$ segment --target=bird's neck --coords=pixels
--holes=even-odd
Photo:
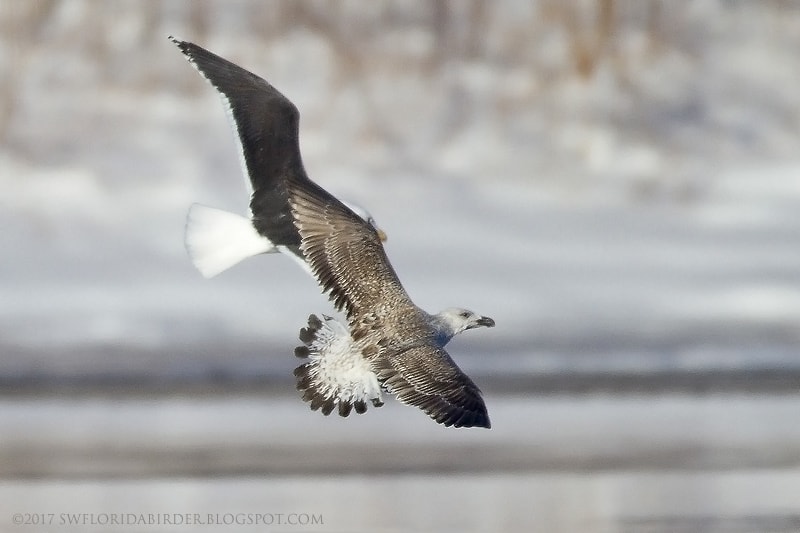
[[[430,315],[430,320],[436,341],[436,342],[440,347],[444,347],[458,332],[453,327],[450,321],[438,315]]]

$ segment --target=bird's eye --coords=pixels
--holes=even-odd
[[[471,314],[471,313],[467,311],[463,311],[460,313],[460,317],[465,318],[469,318]]]

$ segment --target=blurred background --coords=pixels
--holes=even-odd
[[[269,524],[274,531],[309,531],[778,532],[800,530],[800,30],[800,4],[792,1],[411,1],[33,1],[0,3],[0,421],[0,531],[37,528],[117,531],[131,526],[59,525],[66,513],[292,513],[322,519]],[[466,333],[448,345],[451,355],[484,391],[493,424],[491,431],[446,429],[398,402],[344,420],[311,412],[294,390],[292,350],[309,313],[331,312],[331,306],[305,274],[284,257],[257,256],[208,281],[195,272],[182,246],[186,210],[193,201],[245,214],[248,202],[233,138],[219,98],[175,48],[168,34],[197,43],[266,78],[300,108],[304,163],[311,178],[336,195],[366,205],[389,236],[386,249],[411,298],[431,312],[456,304],[495,318],[497,328]],[[232,523],[230,530],[263,530],[263,525]],[[148,524],[147,532],[175,528]]]

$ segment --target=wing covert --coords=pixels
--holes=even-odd
[[[339,201],[311,181],[300,187],[290,187],[292,212],[301,237],[300,248],[324,292],[328,294],[338,310],[345,309],[349,318],[354,320],[354,315],[364,316],[369,315],[378,319],[400,311],[406,306],[413,306],[389,261],[376,230]]]
[[[489,417],[480,390],[468,376],[462,372],[444,349],[431,345],[422,345],[394,354],[376,357],[372,364],[380,382],[403,403],[418,407],[436,421],[446,426],[491,428]]]

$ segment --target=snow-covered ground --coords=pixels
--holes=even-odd
[[[381,10],[352,13],[347,7],[267,12],[298,24],[267,40],[235,30],[255,8],[246,3],[211,5],[203,43],[267,77],[301,107],[301,144],[310,176],[333,192],[368,206],[389,236],[387,251],[410,294],[426,309],[463,305],[495,318],[498,327],[461,337],[451,347],[456,358],[477,374],[587,370],[624,371],[796,368],[800,309],[800,95],[797,88],[800,12],[790,7],[708,1],[656,13],[647,27],[647,9],[620,8],[612,49],[599,56],[589,77],[570,70],[575,34],[565,30],[546,3],[507,2],[478,15],[453,6],[444,12],[447,31],[425,27],[422,4],[397,4],[383,20]],[[208,282],[194,272],[182,248],[185,208],[195,201],[244,212],[247,202],[228,125],[216,96],[165,38],[168,32],[194,39],[186,10],[126,8],[126,16],[76,0],[37,10],[40,40],[15,31],[3,39],[4,65],[12,74],[3,90],[11,102],[0,152],[0,245],[5,252],[0,267],[0,377],[14,382],[31,377],[127,375],[151,376],[266,375],[291,369],[296,334],[308,314],[331,309],[316,287],[284,257],[258,257]],[[389,29],[361,36],[375,54],[357,46],[358,34],[341,31],[341,18],[353,15],[355,28],[376,16]],[[487,25],[485,40],[472,36],[477,52],[466,54],[459,32],[478,20]],[[531,51],[511,46],[526,17],[537,24],[526,32]],[[307,22],[326,9],[339,16],[315,34]],[[100,24],[103,29],[93,41],[79,31]],[[10,21],[27,11],[7,8],[1,14]],[[164,35],[142,24],[156,20]]]
[[[309,175],[332,192],[367,205],[389,236],[387,252],[412,297],[427,310],[464,305],[496,319],[497,328],[467,334],[453,341],[451,352],[475,376],[512,376],[578,372],[608,373],[786,371],[796,377],[800,318],[800,78],[800,12],[787,4],[707,1],[669,8],[619,6],[611,41],[583,67],[576,66],[573,46],[593,31],[591,7],[508,1],[481,13],[453,5],[436,14],[430,27],[427,4],[411,2],[356,12],[346,5],[311,4],[271,11],[260,4],[211,2],[195,16],[176,6],[119,4],[125,14],[78,1],[0,9],[0,17],[16,29],[1,38],[4,113],[0,118],[0,248],[0,381],[23,386],[32,379],[137,379],[288,378],[297,333],[309,313],[331,310],[315,285],[285,257],[255,258],[208,282],[193,270],[181,244],[187,205],[196,201],[244,213],[247,204],[234,143],[218,98],[166,39],[169,33],[196,40],[267,77],[301,107],[301,145]],[[281,29],[268,35],[246,31],[255,12]],[[583,31],[570,26],[570,10],[586,9]]]
[[[598,190],[574,195],[551,185],[477,173],[468,180],[430,171],[371,173],[361,168],[329,171],[323,159],[315,157],[306,162],[312,177],[338,194],[368,206],[389,236],[386,250],[413,299],[430,311],[459,304],[495,318],[498,327],[457,338],[451,350],[467,367],[484,373],[537,372],[554,370],[798,368],[797,348],[800,319],[800,163],[759,161],[720,170],[706,181],[701,198],[689,201],[633,201],[623,193]],[[4,190],[0,244],[6,252],[2,263],[0,325],[3,354],[0,371],[5,378],[135,372],[200,375],[226,367],[233,374],[290,369],[297,332],[309,313],[331,310],[315,285],[285,257],[257,257],[208,282],[195,273],[183,250],[182,235],[186,209],[193,200],[244,212],[246,204],[233,145],[221,110],[210,97],[192,105],[175,93],[152,109],[135,110],[131,99],[123,99],[110,117],[96,110],[98,124],[78,135],[86,142],[69,144],[70,162],[56,165],[29,161],[8,145],[0,157],[0,186]],[[60,123],[65,135],[82,116],[73,109]],[[38,125],[44,116],[30,116],[30,124]]]
[[[389,236],[387,251],[412,297],[429,310],[460,304],[496,318],[498,327],[457,338],[450,350],[469,368],[480,373],[507,375],[521,372],[698,370],[800,368],[797,352],[800,317],[800,165],[796,166],[728,171],[703,203],[695,206],[645,205],[615,201],[577,205],[561,198],[537,199],[535,193],[502,183],[460,182],[406,175],[395,176],[372,187],[368,177],[337,185],[343,194],[368,204]],[[0,309],[5,355],[0,364],[4,375],[101,375],[130,371],[177,377],[186,371],[198,377],[210,372],[266,375],[291,368],[297,331],[310,312],[327,312],[331,309],[314,284],[286,257],[258,257],[208,282],[192,269],[182,247],[183,216],[189,200],[226,204],[189,188],[168,207],[148,205],[141,190],[142,206],[111,189],[96,193],[101,197],[65,216],[65,203],[85,203],[87,198],[66,190],[40,217],[14,216],[7,220],[3,248],[15,251],[4,266],[4,301]],[[47,198],[53,191],[38,189],[29,198]],[[113,212],[115,202],[121,202],[125,216]],[[754,192],[751,178],[760,180]]]

